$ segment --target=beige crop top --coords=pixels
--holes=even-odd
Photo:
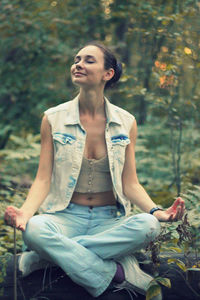
[[[112,181],[110,173],[109,166],[108,155],[107,155],[102,158],[98,160],[94,159],[88,159],[84,157],[83,158],[81,169],[77,182],[75,189],[75,192],[86,193],[96,193],[100,192],[111,191],[112,189]]]

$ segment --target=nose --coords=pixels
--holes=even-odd
[[[82,69],[83,67],[82,61],[80,59],[80,61],[76,63],[76,69]]]

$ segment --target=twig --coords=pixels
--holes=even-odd
[[[44,283],[43,281],[42,288],[35,293],[31,298],[31,299],[35,299],[33,298],[37,297],[37,299],[39,294],[50,286],[51,288],[52,284],[53,284],[57,282],[68,275],[64,274],[59,276],[58,277],[50,282],[45,286],[44,287]],[[45,272],[46,274],[46,271]]]
[[[14,225],[14,300],[17,300],[17,264],[16,249],[16,228]]]
[[[177,144],[177,160],[176,164],[177,174],[176,182],[177,186],[177,196],[180,196],[181,190],[181,172],[180,168],[181,156],[181,151],[182,135],[182,123],[181,118],[178,123],[178,127],[179,133]]]

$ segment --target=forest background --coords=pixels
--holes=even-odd
[[[194,245],[199,253],[199,247],[200,205],[199,207],[200,190],[199,186],[200,180],[200,57],[200,2],[196,0],[123,0],[59,0],[55,1],[45,0],[28,1],[24,0],[1,0],[0,14],[0,165],[0,256],[13,249],[12,228],[4,225],[3,216],[6,205],[15,205],[19,207],[24,200],[37,169],[40,147],[40,125],[43,112],[48,108],[71,99],[77,94],[77,89],[71,84],[70,67],[77,50],[88,41],[95,40],[101,41],[112,49],[123,64],[124,71],[119,85],[105,93],[111,101],[135,115],[138,123],[138,135],[136,153],[138,178],[155,202],[164,207],[168,207],[179,194],[185,199],[189,220],[194,234],[192,243],[187,247],[187,251]],[[17,239],[19,252],[22,244],[21,235],[18,231]],[[184,251],[178,247],[174,251]],[[174,234],[173,241],[179,238]]]

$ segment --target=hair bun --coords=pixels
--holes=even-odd
[[[115,71],[114,75],[111,80],[109,80],[106,84],[106,88],[113,87],[118,80],[120,79],[122,72],[122,65],[121,63],[116,61],[116,63],[114,67],[114,73]]]
[[[122,64],[119,62],[117,62],[116,67],[115,74],[116,72],[116,81],[119,80],[120,76],[121,78],[122,70]]]

